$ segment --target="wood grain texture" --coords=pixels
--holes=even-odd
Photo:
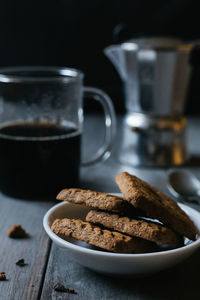
[[[42,220],[45,213],[53,203],[51,202],[27,201],[24,200],[12,199],[0,194],[0,203],[1,207],[0,212],[0,271],[6,272],[7,281],[0,281],[0,300],[35,300],[39,297],[40,292],[48,255],[50,243],[48,238],[43,229]],[[30,236],[25,239],[15,239],[7,237],[7,230],[14,224],[21,224]],[[23,267],[17,266],[15,263],[23,257],[27,265]],[[35,286],[30,286],[31,283]]]
[[[44,285],[41,297],[41,300],[52,300],[71,299],[86,300],[90,299],[95,300],[130,300],[134,299],[141,300],[172,300],[185,299],[198,300],[198,296],[199,290],[198,281],[199,283],[198,270],[200,267],[200,251],[198,252],[189,259],[180,265],[173,268],[147,277],[135,278],[114,278],[98,274],[83,267],[71,259],[65,250],[53,245],[45,278]],[[54,291],[53,286],[58,282],[67,287],[72,287],[77,293],[77,295],[65,294]]]

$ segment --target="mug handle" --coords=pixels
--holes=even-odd
[[[84,97],[91,98],[92,98],[97,101],[102,105],[104,111],[105,121],[105,136],[103,145],[100,147],[96,153],[90,160],[81,162],[81,166],[86,166],[91,165],[101,160],[105,160],[110,156],[112,147],[116,133],[116,117],[113,105],[111,100],[109,96],[104,92],[103,91],[96,88],[90,87],[83,87]]]

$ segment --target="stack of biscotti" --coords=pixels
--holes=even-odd
[[[184,236],[194,241],[196,238],[197,230],[194,224],[183,210],[170,198],[137,177],[125,172],[122,172],[116,176],[116,182],[122,192],[123,197],[108,194],[89,190],[73,189],[64,189],[57,195],[57,199],[91,207],[91,209],[86,216],[86,220],[68,219],[70,218],[56,219],[53,223],[51,227],[54,233],[63,238],[70,236],[76,239],[81,240],[90,244],[108,251],[119,253],[144,253],[157,251],[161,250],[160,245],[168,245],[168,247],[181,247],[184,243]]]

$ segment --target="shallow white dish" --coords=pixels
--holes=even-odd
[[[136,275],[142,275],[163,270],[164,269],[171,267],[177,264],[193,254],[200,246],[200,235],[195,242],[192,242],[185,246],[176,249],[153,253],[139,254],[118,254],[96,250],[91,246],[83,242],[71,238],[67,238],[67,240],[62,239],[52,232],[50,227],[53,221],[57,218],[65,218],[63,217],[84,219],[85,216],[90,209],[84,206],[76,205],[66,202],[62,202],[51,208],[44,216],[43,223],[44,228],[49,237],[59,246],[66,249],[66,254],[71,256],[75,260],[82,265],[98,272],[113,276]],[[182,209],[188,214],[200,231],[200,213],[197,211],[183,204],[179,204]]]

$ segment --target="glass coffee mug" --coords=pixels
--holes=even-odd
[[[48,67],[12,67],[0,69],[0,187],[1,191],[13,197],[30,198],[48,196],[55,196],[62,188],[69,187],[77,187],[79,183],[79,170],[81,164],[86,165],[94,163],[109,156],[115,132],[115,115],[112,103],[110,99],[105,93],[98,89],[89,87],[83,87],[83,73],[75,69],[68,68]],[[81,162],[81,138],[83,130],[83,111],[82,102],[83,94],[88,97],[92,97],[101,103],[103,107],[105,115],[105,139],[103,145],[89,161],[85,162]]]

